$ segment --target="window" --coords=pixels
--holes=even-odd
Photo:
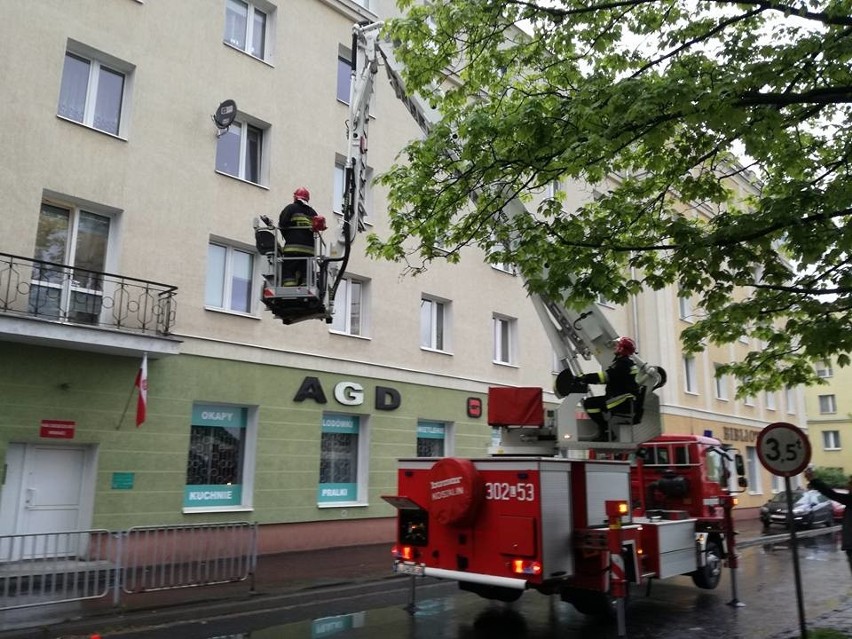
[[[615,308],[616,304],[612,301],[608,299],[602,294],[598,294],[596,301],[599,305],[610,308]]]
[[[352,75],[351,63],[352,55],[350,50],[340,45],[337,60],[337,81],[336,96],[338,101],[348,105],[350,100],[351,85]]]
[[[750,493],[762,493],[760,466],[755,446],[746,446],[747,478],[749,490]]]
[[[716,398],[718,399],[727,401],[729,398],[728,393],[729,379],[727,374],[719,374],[719,364],[714,365],[715,371],[715,386]]]
[[[365,429],[359,416],[353,415],[325,414],[322,419],[320,470],[319,483],[317,491],[317,504],[322,505],[339,505],[345,503],[359,503],[363,501],[361,488],[364,483],[366,461],[365,457],[366,445]]]
[[[517,320],[509,317],[493,315],[494,350],[493,359],[494,363],[510,364],[514,364],[516,360],[515,349],[516,340]]]
[[[106,262],[111,221],[109,217],[74,207],[64,207],[43,203],[40,212],[36,235],[34,259],[74,267],[71,271],[46,264],[36,264],[33,269],[28,311],[32,315],[78,323],[98,324],[103,302],[103,274]]]
[[[250,314],[253,309],[253,300],[254,252],[218,243],[209,243],[208,251],[207,275],[205,297],[205,307]]]
[[[345,187],[345,160],[339,157],[335,162],[333,180],[333,194],[332,209],[334,213],[343,214],[343,203]]]
[[[820,414],[832,414],[836,413],[836,409],[835,394],[829,394],[827,395],[818,395],[819,406],[819,410]]]
[[[335,298],[331,330],[337,332],[355,336],[363,336],[365,332],[365,317],[367,285],[366,281],[350,278],[344,278],[340,283]]]
[[[693,311],[691,297],[685,296],[678,296],[679,310],[679,316],[681,320],[692,321]]]
[[[445,456],[449,453],[447,444],[447,440],[449,425],[442,422],[419,420],[417,426],[417,450],[416,455],[419,457],[441,457]]]
[[[345,158],[338,156],[335,161],[333,178],[332,207],[333,212],[337,214],[343,214],[343,203],[345,187]],[[370,223],[370,216],[372,209],[372,190],[370,187],[373,177],[373,168],[367,167],[364,175],[365,181],[363,189],[363,195],[364,199],[363,203],[364,209],[362,213],[363,222]]]
[[[825,450],[837,450],[841,448],[840,442],[839,431],[823,431],[822,435],[823,439],[823,445]]]
[[[253,465],[255,429],[249,425],[254,412],[246,407],[197,403],[193,405],[185,490],[183,504],[184,508],[198,508],[245,507],[251,504],[252,481],[253,472],[248,466]]]
[[[786,387],[785,390],[785,401],[788,414],[796,414],[796,392],[794,388]]]
[[[446,352],[449,348],[449,313],[450,305],[447,301],[422,297],[420,308],[420,347]]]
[[[252,56],[262,60],[267,58],[267,50],[266,43],[268,38],[269,18],[267,12],[260,10],[255,4],[244,2],[240,0],[226,0],[226,6],[225,27],[223,39],[225,43],[247,53]]]
[[[126,100],[127,75],[133,66],[104,56],[97,58],[89,48],[69,42],[69,49],[66,53],[63,68],[58,109],[58,116],[113,135],[119,135],[122,128],[122,115]]]
[[[833,370],[830,363],[824,360],[817,363],[815,368],[817,373],[818,377],[823,378],[831,378],[833,375]]]
[[[771,410],[776,410],[777,406],[776,393],[771,391],[767,391],[765,395],[765,405],[766,409]]]
[[[785,490],[784,483],[784,478],[780,476],[772,474],[771,477],[771,490],[772,494],[781,492]]]
[[[262,166],[264,146],[264,129],[244,121],[236,121],[218,138],[216,157],[216,170],[225,174],[257,184],[261,184],[262,176]]]
[[[684,356],[683,360],[684,368],[684,390],[688,393],[697,393],[697,388],[696,367],[695,358],[690,356]]]
[[[488,261],[492,268],[513,275],[517,275],[517,270],[514,264],[500,261],[495,261],[490,258],[494,253],[503,252],[508,255],[512,252],[509,249],[508,245],[502,244],[497,240],[496,236],[492,236],[492,241],[495,244],[489,249],[488,253],[489,257]]]

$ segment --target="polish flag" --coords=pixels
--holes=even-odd
[[[135,385],[138,390],[138,395],[136,417],[136,427],[142,426],[146,418],[147,404],[147,389],[148,385],[147,376],[147,353],[145,353],[139,370],[136,378]]]

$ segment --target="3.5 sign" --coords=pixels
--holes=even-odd
[[[769,425],[760,432],[757,441],[757,454],[763,466],[775,475],[790,477],[797,475],[803,471],[809,463],[811,458],[811,446],[809,440],[802,430],[792,424],[781,422],[777,422]]]

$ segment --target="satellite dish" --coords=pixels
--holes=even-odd
[[[214,122],[220,130],[227,130],[237,116],[237,106],[234,100],[229,99],[222,102],[218,107],[213,117]]]

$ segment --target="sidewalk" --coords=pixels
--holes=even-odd
[[[111,597],[71,604],[0,613],[0,639],[46,637],[88,637],[94,627],[102,629],[150,623],[167,623],[194,616],[221,615],[266,607],[272,599],[289,596],[310,596],[313,590],[338,585],[363,583],[406,578],[392,574],[391,544],[381,544],[260,556],[253,582],[139,594],[122,597],[121,607],[114,608]],[[836,610],[806,622],[809,629],[828,628],[847,633],[852,638],[852,601],[840,601]],[[750,520],[737,523],[737,540],[745,546],[757,544],[762,537],[760,521]],[[793,639],[799,636],[796,618],[790,617],[790,632],[779,635],[772,639]],[[779,539],[788,533],[778,528],[771,536]]]

